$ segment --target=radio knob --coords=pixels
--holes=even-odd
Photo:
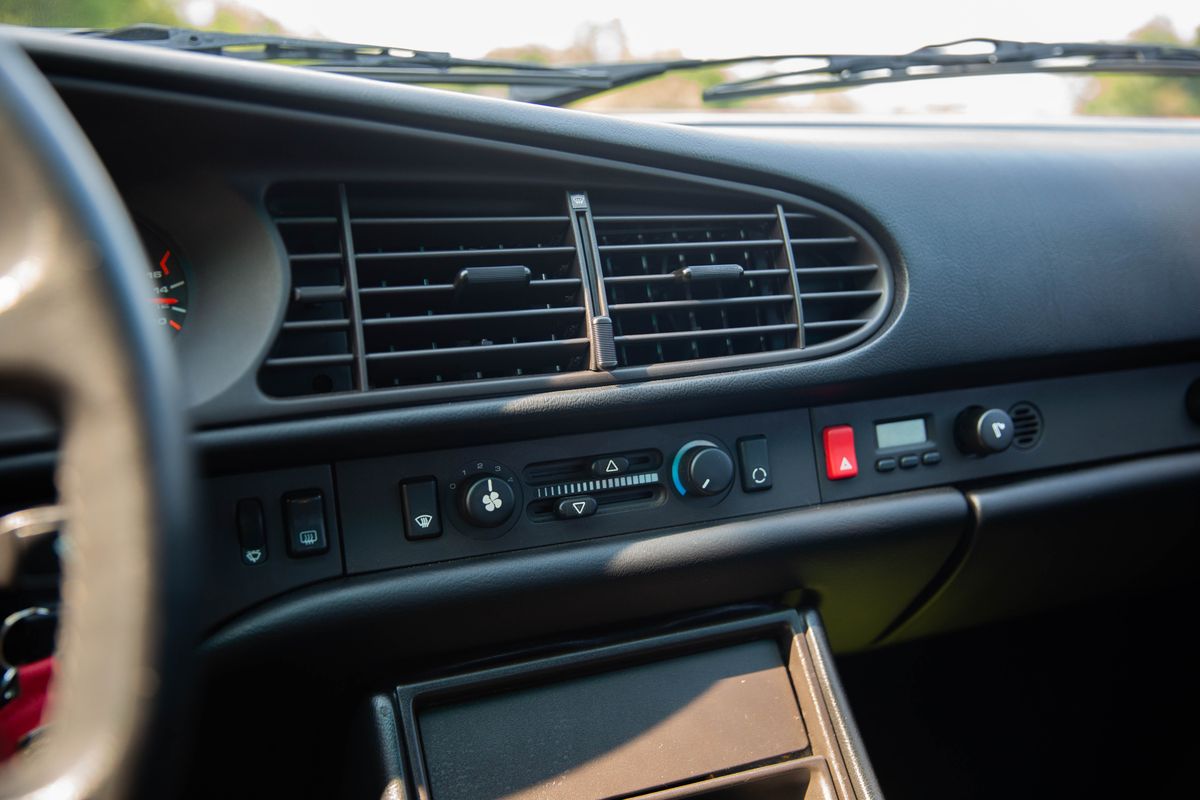
[[[983,456],[1002,452],[1008,449],[1012,443],[1014,435],[1013,422],[1008,413],[1000,409],[985,409],[980,406],[973,406],[963,411],[957,419],[955,429],[956,443],[964,453]]]

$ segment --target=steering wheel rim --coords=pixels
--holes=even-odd
[[[0,36],[0,390],[14,390],[53,403],[60,417],[62,434],[56,481],[67,520],[58,655],[45,735],[32,750],[0,768],[0,797],[111,797],[139,793],[167,778],[172,759],[156,748],[180,742],[178,722],[194,638],[188,615],[190,591],[187,526],[193,491],[189,452],[175,365],[166,339],[146,311],[147,263],[125,208],[93,150],[56,93],[21,50]]]

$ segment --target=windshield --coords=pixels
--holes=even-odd
[[[653,60],[726,59],[765,53],[903,54],[934,43],[978,37],[1049,42],[1143,42],[1191,47],[1199,45],[1200,5],[1192,0],[1151,0],[1147,3],[936,0],[845,3],[783,3],[754,0],[713,4],[614,0],[600,4],[574,4],[553,0],[440,4],[383,3],[367,0],[0,0],[0,22],[62,28],[116,28],[146,22],[216,31],[271,34],[447,52],[460,59],[496,59],[559,66],[594,65]],[[873,116],[953,115],[986,119],[1033,119],[1087,115],[1159,117],[1200,117],[1200,77],[1121,74],[986,74],[958,80],[908,80],[877,85],[721,99],[711,89],[731,81],[745,81],[785,67],[804,68],[807,62],[788,64],[749,63],[682,69],[603,90],[591,88],[561,105],[608,113],[809,115],[850,114]],[[515,88],[463,81],[438,88],[528,99]]]

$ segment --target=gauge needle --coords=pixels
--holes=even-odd
[[[178,303],[178,299],[174,298],[151,298],[152,303],[167,305],[174,305]]]

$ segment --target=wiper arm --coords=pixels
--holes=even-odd
[[[1165,75],[1200,75],[1200,49],[1143,44],[1072,43],[1042,43],[979,38],[927,46],[906,54],[893,55],[803,54],[776,57],[772,60],[819,60],[821,65],[719,84],[703,91],[704,100],[723,100],[918,80],[998,74],[1119,72]],[[955,52],[959,47],[975,44],[986,46],[979,52]]]
[[[927,46],[905,54],[800,54],[754,55],[723,59],[688,59],[565,66],[550,66],[518,61],[460,58],[441,52],[270,35],[224,33],[141,24],[124,28],[71,31],[76,35],[136,43],[248,60],[286,62],[316,70],[402,83],[499,85],[510,87],[511,99],[557,107],[616,88],[677,71],[752,63],[803,60],[822,62],[815,66],[718,84],[703,91],[704,100],[715,101],[928,79],[998,74],[1119,72],[1166,75],[1200,75],[1200,49],[1146,44],[1064,43],[1027,42],[979,38]],[[978,52],[960,52],[963,45],[984,45]]]
[[[547,66],[526,62],[486,59],[468,59],[441,52],[271,35],[222,33],[148,24],[139,24],[123,28],[74,31],[75,35],[156,46],[168,49],[217,55],[245,60],[296,63],[315,70],[407,83],[449,83],[570,87],[577,86],[597,91],[612,87],[611,79],[604,70]]]
[[[419,83],[497,85],[509,86],[511,99],[557,107],[609,90],[674,71],[782,58],[773,56],[755,56],[713,60],[691,59],[563,66],[547,66],[528,62],[457,58],[448,53],[272,35],[222,33],[144,23],[117,29],[70,30],[73,35],[150,45],[181,51],[204,53],[247,60],[297,63],[310,69],[400,83]]]

